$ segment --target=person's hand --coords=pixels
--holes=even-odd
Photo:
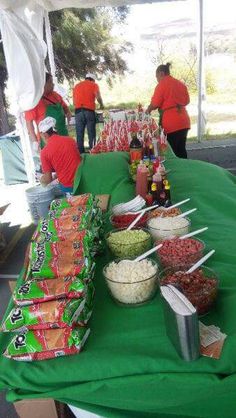
[[[68,124],[69,124],[71,119],[72,115],[70,111],[69,110],[66,116]]]

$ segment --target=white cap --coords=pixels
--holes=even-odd
[[[52,117],[47,117],[41,121],[38,126],[39,130],[39,132],[45,133],[46,132],[51,128],[54,128],[56,124],[56,119]]]
[[[91,73],[87,73],[86,76],[86,78],[92,78],[93,80],[97,80],[96,79],[95,75]]]

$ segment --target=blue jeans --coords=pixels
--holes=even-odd
[[[81,109],[76,109],[75,114],[76,128],[77,142],[80,153],[84,153],[85,152],[84,143],[84,136],[85,128],[87,125],[87,129],[89,141],[89,148],[92,149],[96,142],[96,123],[95,112],[91,110]]]
[[[59,183],[60,191],[61,189],[62,193],[66,194],[67,193],[72,193],[73,191],[73,187],[66,187]]]

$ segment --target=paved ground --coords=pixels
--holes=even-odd
[[[215,164],[229,170],[231,173],[236,174],[236,139],[232,139],[221,141],[215,140],[207,141],[200,143],[195,142],[187,144],[188,158],[201,160]]]
[[[33,227],[30,227],[30,218],[25,199],[24,191],[27,185],[8,186],[7,187],[0,183],[0,206],[10,201],[11,204],[1,219],[5,224],[5,231],[8,244],[7,250],[8,262],[0,265],[0,274],[8,274],[12,272],[17,273],[20,269],[27,242],[32,233]],[[221,142],[217,141],[208,141],[201,143],[190,143],[187,145],[188,153],[188,157],[192,159],[197,159],[216,164],[230,170],[233,174],[236,173],[236,139],[226,140]],[[0,279],[0,294],[1,298],[0,309],[0,321],[5,311],[10,297],[8,281],[4,279]],[[0,418],[18,418],[12,405],[6,402],[4,393],[0,393]],[[20,226],[26,227],[26,230],[20,229]]]

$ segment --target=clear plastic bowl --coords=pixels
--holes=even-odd
[[[148,302],[155,296],[158,286],[158,266],[157,262],[152,259],[148,258],[156,268],[156,272],[152,275],[144,280],[134,282],[120,281],[115,281],[108,277],[107,273],[107,269],[110,264],[109,262],[104,268],[103,272],[109,291],[112,297],[118,304],[132,307],[133,306],[138,306]],[[113,261],[117,263],[122,260]],[[120,279],[122,280],[122,276]]]
[[[152,210],[149,214],[148,216],[149,220],[153,218],[160,217],[174,217],[181,214],[182,213],[180,209],[177,207],[172,209],[166,208],[162,206],[161,206],[157,208]],[[168,213],[169,211],[169,215]]]
[[[185,274],[188,269],[185,268],[185,266],[176,266],[173,268],[167,268],[161,271],[159,275],[159,281],[160,285],[165,284],[173,284],[177,286],[189,300],[197,310],[198,315],[204,315],[208,313],[211,309],[217,297],[219,280],[215,272],[211,269],[203,265],[192,274]],[[204,278],[204,283],[200,281],[198,276],[202,271]],[[182,273],[184,274],[179,274],[179,279],[178,277],[175,281],[172,275]]]
[[[108,246],[112,254],[117,258],[122,259],[135,258],[140,255],[149,250],[152,245],[152,241],[151,236],[148,230],[144,228],[135,228],[130,231],[144,231],[146,234],[145,238],[137,242],[131,240],[127,244],[124,239],[120,239],[116,241],[112,241],[112,236],[117,233],[122,231],[126,231],[126,228],[122,228],[120,229],[112,230],[107,234],[105,238]]]
[[[150,233],[151,233],[152,237],[155,241],[172,238],[175,236],[178,237],[189,233],[191,225],[191,222],[189,218],[184,218],[187,222],[186,226],[182,226],[177,228],[167,228],[163,229],[159,227],[157,228],[150,225],[150,222],[156,218],[152,218],[147,222],[147,226]],[[162,218],[165,219],[174,219],[174,217],[172,218]],[[155,219],[159,219],[161,218],[157,218]]]
[[[138,215],[133,214],[125,214],[121,215],[114,215],[110,216],[110,222],[114,228],[119,229],[124,229],[128,227]],[[148,218],[148,214],[144,214],[141,219],[137,222],[136,227],[141,227],[145,226]]]
[[[187,269],[196,262],[202,257],[205,249],[205,243],[199,239],[193,238],[187,238],[183,240],[173,239],[168,240],[170,245],[167,248],[165,245],[165,239],[163,242],[164,246],[157,250],[157,254],[160,261],[163,267],[169,267],[182,266]],[[183,247],[179,248],[179,252],[173,250],[177,245],[176,241],[179,242],[185,243],[190,245],[193,241],[199,244],[199,249],[194,248],[190,253],[190,251],[186,252],[183,251]]]

